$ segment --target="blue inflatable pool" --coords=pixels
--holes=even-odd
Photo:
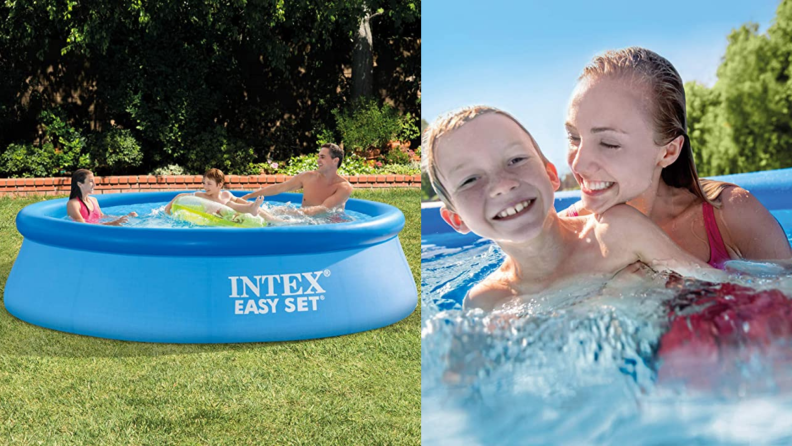
[[[115,227],[75,223],[66,219],[66,198],[29,205],[18,214],[16,224],[24,240],[7,282],[4,297],[6,309],[17,318],[44,327],[77,334],[131,341],[182,343],[221,343],[298,340],[342,335],[386,326],[407,317],[416,307],[418,292],[397,235],[404,225],[404,215],[393,206],[362,200],[349,199],[347,209],[374,217],[369,220],[328,225],[242,229],[212,228],[208,229]],[[102,195],[97,197],[102,207],[169,202],[178,192]],[[273,200],[299,202],[300,194],[281,194]]]

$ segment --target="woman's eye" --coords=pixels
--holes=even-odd
[[[515,165],[520,163],[526,160],[528,158],[526,157],[515,157],[510,160],[508,164],[511,165]]]

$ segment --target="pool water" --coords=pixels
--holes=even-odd
[[[138,217],[130,218],[124,226],[130,227],[153,228],[207,228],[211,226],[202,226],[176,219],[165,213],[164,209],[168,202],[158,202],[129,205],[102,207],[103,217],[101,222],[112,221],[133,211],[137,213]],[[278,210],[284,208],[299,209],[299,206],[293,204],[273,201],[265,201],[261,207],[265,210],[284,220],[283,222],[272,222],[267,226],[286,226],[309,225],[331,224],[347,222],[371,220],[370,215],[348,210],[338,213],[330,213],[322,215],[312,216],[285,214]],[[210,228],[219,228],[214,226]]]
[[[462,311],[461,302],[469,289],[499,266],[504,256],[497,246],[486,240],[450,233],[422,235],[422,444],[513,444],[792,444],[792,306],[792,268],[751,262],[730,262],[730,284],[718,285],[649,272],[640,285],[614,285],[603,277],[591,276],[558,291],[529,300],[519,300],[492,314]],[[685,327],[709,328],[687,339],[695,349],[675,348],[674,336],[690,334]],[[792,242],[792,210],[772,211]],[[719,337],[708,333],[719,330]]]

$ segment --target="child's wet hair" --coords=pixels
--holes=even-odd
[[[519,121],[510,114],[494,107],[478,105],[463,108],[449,113],[435,120],[424,132],[422,138],[422,147],[426,155],[425,162],[425,168],[433,188],[441,200],[449,210],[454,210],[449,193],[440,180],[435,152],[440,139],[445,135],[460,128],[474,119],[487,114],[497,114],[505,117],[516,123],[529,137],[537,153],[545,164],[549,163],[531,134]]]
[[[204,174],[204,178],[214,180],[217,185],[219,186],[225,183],[225,178],[224,173],[220,170],[216,168],[211,168]]]

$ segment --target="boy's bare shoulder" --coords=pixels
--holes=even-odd
[[[517,294],[516,290],[502,272],[495,272],[471,289],[465,297],[463,305],[464,309],[480,308],[488,312],[492,311],[497,306]]]

